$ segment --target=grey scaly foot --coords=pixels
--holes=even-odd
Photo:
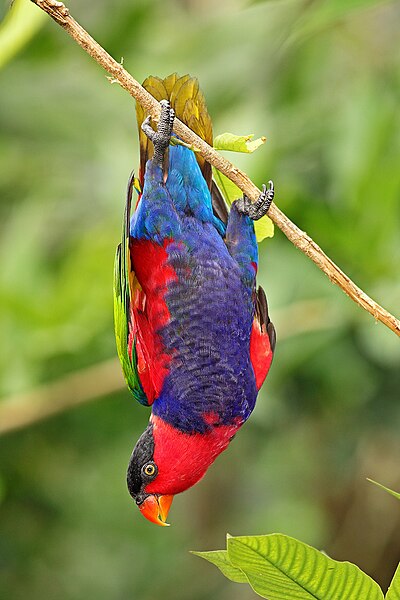
[[[173,124],[175,115],[174,111],[171,107],[169,101],[165,100],[160,101],[161,111],[157,131],[154,131],[150,124],[151,120],[150,116],[143,121],[141,128],[147,136],[153,142],[154,148],[154,153],[153,160],[162,168],[165,151],[168,148],[172,132]]]
[[[274,184],[270,179],[268,188],[263,184],[261,193],[256,202],[252,203],[249,198],[245,195],[240,199],[236,201],[236,206],[239,212],[248,216],[253,220],[257,220],[264,216],[268,212],[274,197]]]

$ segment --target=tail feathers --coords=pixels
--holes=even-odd
[[[204,96],[199,87],[198,80],[188,74],[181,77],[175,72],[164,79],[154,76],[149,76],[143,83],[143,87],[159,101],[165,99],[169,100],[177,118],[183,122],[200,137],[212,146],[213,140],[212,123],[205,102]],[[139,130],[140,152],[140,171],[139,176],[142,186],[146,162],[153,156],[153,146],[141,129],[141,125],[147,115],[146,111],[137,102],[136,111]],[[209,188],[211,189],[212,175],[211,165],[200,156],[196,155],[197,160]]]
[[[250,359],[253,367],[257,389],[260,389],[268,373],[272,360],[275,347],[276,337],[275,330],[273,325],[269,318],[267,300],[263,289],[260,286],[255,293],[255,314],[250,339]]]

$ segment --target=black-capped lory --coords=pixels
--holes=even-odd
[[[137,111],[140,141],[140,167],[138,179],[131,175],[128,186],[122,241],[117,250],[115,273],[115,321],[118,352],[128,386],[138,402],[152,407],[149,424],[134,448],[127,471],[128,489],[143,515],[153,522],[164,526],[173,496],[189,488],[199,481],[219,454],[223,451],[253,411],[258,393],[270,367],[275,344],[275,331],[269,317],[264,291],[256,286],[258,251],[253,222],[267,212],[273,197],[272,181],[254,204],[244,197],[234,202],[229,211],[212,177],[211,165],[176,138],[171,142],[174,114],[211,146],[213,141],[211,121],[196,78],[174,74],[164,79],[149,76],[143,85],[161,104],[161,113],[157,129],[138,104]],[[136,208],[131,216],[131,201],[134,187],[139,194]]]

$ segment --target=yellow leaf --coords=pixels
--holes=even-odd
[[[213,167],[213,177],[225,199],[228,205],[231,206],[234,200],[238,199],[243,195],[241,190],[229,179],[219,171]],[[256,238],[258,243],[267,237],[273,237],[274,233],[274,224],[268,216],[264,216],[259,220],[254,222]]]
[[[256,238],[259,243],[263,240],[268,237],[273,237],[274,233],[274,224],[268,216],[265,216],[260,219],[254,222]]]
[[[213,144],[213,149],[246,153],[251,153],[265,143],[266,139],[264,136],[253,140],[254,134],[244,135],[241,136],[230,133],[223,133],[215,138]]]

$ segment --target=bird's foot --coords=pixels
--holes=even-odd
[[[154,154],[153,159],[161,168],[162,166],[165,152],[169,145],[172,132],[175,113],[171,107],[169,101],[165,100],[160,101],[161,107],[161,111],[157,131],[154,131],[150,124],[151,120],[150,116],[143,121],[141,128],[147,136],[153,142],[154,148]]]
[[[256,201],[252,203],[249,198],[245,195],[240,199],[236,201],[236,206],[239,212],[248,216],[253,220],[257,220],[264,216],[268,212],[274,197],[274,184],[270,179],[268,188],[263,184],[261,193]]]

